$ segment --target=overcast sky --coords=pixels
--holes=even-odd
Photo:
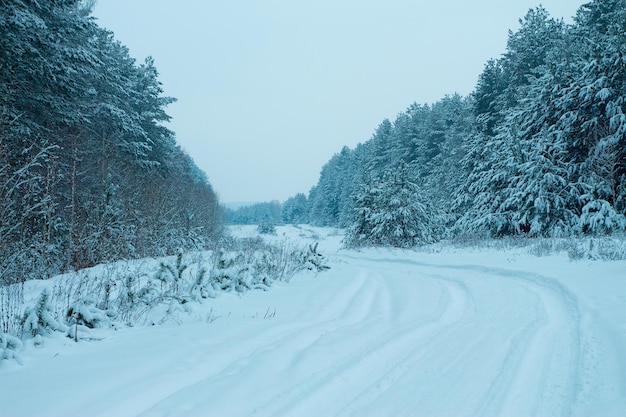
[[[322,166],[345,145],[351,147],[370,138],[383,118],[393,119],[413,102],[432,103],[449,93],[470,94],[487,59],[499,57],[505,50],[508,30],[519,28],[518,20],[540,2],[532,0],[207,0],[99,0],[94,11],[100,25],[111,30],[139,61],[153,55],[166,94],[179,100],[167,109],[173,120],[169,127],[176,132],[178,142],[205,172],[224,203],[283,200],[299,192],[307,193],[317,181]],[[543,0],[542,4],[553,17],[564,18],[568,22],[585,0]]]

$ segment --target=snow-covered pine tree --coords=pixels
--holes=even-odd
[[[355,196],[355,212],[351,223],[348,228],[344,242],[346,246],[351,247],[374,245],[390,246],[407,248],[422,244],[433,243],[441,238],[442,228],[442,219],[423,195],[418,186],[411,180],[409,166],[402,162],[400,166],[396,171],[388,171],[380,181],[371,181],[363,186],[362,191]]]
[[[16,337],[2,332],[0,332],[0,360],[14,360],[20,364],[23,363],[18,353],[22,349],[23,345],[22,341]]]
[[[453,210],[461,214],[453,228],[454,234],[458,236],[466,236],[495,237],[515,233],[511,218],[512,212],[502,209],[505,198],[504,190],[509,186],[509,181],[517,172],[521,162],[519,150],[513,142],[509,133],[504,132],[492,138],[484,133],[477,133],[470,138],[467,145],[468,149],[466,156],[461,161],[463,169],[469,174],[459,189],[453,205]]]
[[[69,325],[67,332],[68,337],[73,338],[75,342],[84,335],[88,338],[88,329],[101,327],[110,323],[112,319],[116,316],[115,312],[108,310],[102,310],[96,307],[96,301],[90,297],[84,297],[74,302],[68,309],[66,313],[66,317]]]
[[[578,202],[582,191],[577,179],[575,168],[570,158],[566,136],[559,126],[559,122],[566,117],[559,108],[557,97],[563,90],[562,84],[566,84],[569,77],[567,66],[562,65],[563,57],[567,52],[567,42],[563,39],[562,47],[554,49],[548,56],[549,63],[535,68],[532,76],[527,77],[529,85],[519,95],[518,103],[515,107],[508,109],[502,125],[511,137],[511,141],[518,144],[520,156],[520,164],[503,191],[505,199],[501,207],[501,211],[511,213],[511,221],[515,233],[522,233],[531,236],[568,236],[575,233],[579,210]]]
[[[540,7],[530,10],[521,21],[521,27],[516,33],[510,32],[506,52],[501,59],[489,62],[480,77],[474,96],[474,110],[476,117],[476,131],[466,144],[467,151],[461,165],[468,174],[467,178],[460,188],[453,208],[461,215],[454,228],[456,235],[467,234],[493,236],[517,234],[530,228],[530,222],[535,221],[535,232],[541,228],[535,215],[528,212],[528,206],[548,208],[550,203],[532,196],[528,181],[528,175],[541,175],[524,146],[524,140],[532,142],[532,136],[543,130],[543,120],[533,121],[533,117],[544,117],[543,113],[526,113],[534,124],[523,120],[535,130],[520,124],[519,112],[526,104],[525,99],[529,87],[543,69],[544,65],[554,57],[553,50],[561,46],[564,35],[564,23],[550,18],[546,10]],[[546,150],[545,145],[538,145],[542,152]]]
[[[257,231],[261,234],[272,235],[276,235],[277,233],[275,224],[271,218],[267,217],[261,221],[258,225],[257,227]]]
[[[617,231],[622,231],[626,230],[626,217],[621,213],[617,212],[609,202],[599,199],[594,199],[588,203],[583,207],[578,226],[579,230],[583,233],[598,235],[603,235],[610,234]]]
[[[559,237],[569,236],[574,233],[578,219],[576,212],[575,202],[578,194],[578,188],[572,182],[572,170],[566,158],[566,148],[564,144],[554,139],[548,128],[532,136],[532,140],[527,141],[523,144],[524,161],[520,166],[519,172],[511,179],[508,186],[504,191],[505,198],[501,210],[511,213],[511,222],[516,232],[534,236]]]
[[[305,253],[303,250],[303,267],[311,271],[322,272],[331,268],[327,265],[325,257],[318,251],[318,247],[319,241],[314,244],[310,244]]]
[[[442,212],[446,213],[447,219],[446,226],[450,225],[457,219],[459,214],[453,211],[453,197],[466,178],[465,171],[460,169],[461,161],[464,157],[465,141],[474,133],[473,118],[471,111],[471,100],[457,95],[447,96],[431,106],[430,119],[431,129],[442,138],[437,145],[439,151],[427,162],[429,175],[424,180],[422,188],[430,201]]]
[[[382,123],[378,127],[373,136],[369,141],[369,150],[365,168],[367,172],[374,173],[381,173],[388,169],[390,163],[395,162],[391,156],[391,152],[393,152],[393,133],[394,127],[388,119],[384,119]]]
[[[287,199],[282,205],[281,214],[282,219],[285,224],[298,224],[309,223],[309,203],[306,195],[302,193],[299,193]]]
[[[31,336],[36,337],[46,336],[55,331],[63,332],[67,330],[66,326],[55,318],[52,308],[49,304],[50,295],[48,290],[44,288],[37,302],[34,306],[26,308],[22,321],[24,331],[28,332]]]
[[[585,188],[585,193],[581,195],[581,208],[580,230],[586,233],[607,233],[622,229],[626,212],[626,83],[626,69],[623,58],[626,54],[626,2],[622,0],[595,0],[584,5],[579,9],[572,32],[576,49],[572,66],[573,77],[561,99],[562,108],[571,115],[563,127],[571,144],[572,159],[580,176],[579,181]]]
[[[322,168],[318,183],[311,191],[309,195],[310,213],[311,224],[322,226],[333,226],[344,227],[351,217],[353,209],[353,202],[351,198],[358,186],[363,166],[363,160],[358,158],[362,151],[351,150],[347,147],[343,147],[340,153],[334,155]]]

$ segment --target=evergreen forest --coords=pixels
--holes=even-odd
[[[466,97],[451,94],[432,104],[412,104],[393,121],[383,120],[371,138],[352,149],[345,147],[330,159],[321,170],[319,181],[307,195],[294,196],[283,205],[283,219],[287,222],[306,221],[316,225],[347,228],[346,244],[354,246],[374,244],[408,247],[447,238],[494,238],[506,236],[546,237],[566,237],[586,235],[604,235],[622,232],[626,225],[626,2],[622,0],[595,0],[580,7],[571,25],[552,18],[542,6],[531,10],[520,20],[519,30],[509,32],[506,50],[501,56],[486,63],[473,93]]]
[[[115,39],[113,33],[98,26],[90,14],[94,2],[75,0],[34,1],[28,0],[1,0],[0,5],[0,281],[3,285],[33,279],[43,279],[63,271],[75,270],[114,260],[173,254],[179,249],[205,248],[220,238],[223,229],[222,210],[207,177],[177,145],[174,133],[164,126],[169,119],[166,108],[175,99],[164,96],[153,58],[138,63],[130,56],[127,48]]]

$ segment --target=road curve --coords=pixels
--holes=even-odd
[[[411,251],[340,251],[334,257],[331,270],[315,276],[303,276],[265,292],[252,292],[242,298],[226,294],[208,303],[209,316],[200,310],[193,313],[212,320],[111,331],[99,342],[75,344],[64,338],[47,340],[45,349],[32,350],[25,366],[6,369],[0,374],[0,407],[7,416],[231,416],[554,416],[623,415],[626,382],[618,365],[622,352],[610,352],[614,347],[578,298],[558,281],[516,265],[519,269],[488,266],[481,262],[467,263],[444,256],[423,256]],[[40,387],[33,396],[37,401],[24,401],[25,393]]]
[[[219,415],[252,413],[259,416],[294,415],[302,416],[425,415],[485,416],[490,415],[556,416],[585,415],[587,398],[592,395],[593,376],[587,375],[594,365],[586,363],[581,353],[584,341],[577,299],[559,283],[544,276],[474,265],[424,264],[407,258],[369,259],[356,253],[345,253],[333,286],[318,288],[319,293],[310,294],[311,299],[324,300],[323,306],[314,304],[307,313],[310,321],[295,317],[287,331],[275,333],[260,346],[223,367],[219,372],[170,394],[145,412],[145,416],[176,415],[183,411],[209,407]],[[210,392],[224,392],[224,386],[233,396],[212,398]],[[252,408],[245,398],[254,399]]]

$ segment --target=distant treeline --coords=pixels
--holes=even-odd
[[[306,195],[300,193],[284,202],[275,201],[267,202],[254,203],[235,208],[225,208],[225,219],[228,224],[253,225],[257,225],[267,223],[275,225],[294,224],[305,224],[309,223],[309,208]]]

